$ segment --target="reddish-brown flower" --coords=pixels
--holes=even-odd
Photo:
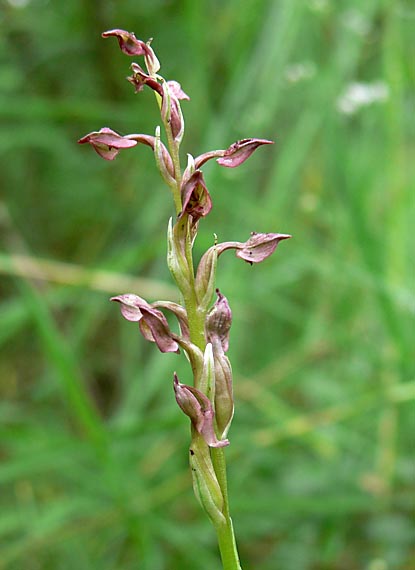
[[[78,140],[79,145],[87,143],[91,144],[97,153],[106,160],[113,160],[122,149],[130,148],[136,146],[137,141],[122,136],[107,127],[105,127],[96,132],[92,132],[86,135],[82,138]]]
[[[230,168],[237,167],[247,160],[256,149],[260,146],[268,144],[273,144],[273,141],[264,139],[248,138],[234,142],[227,150],[219,150],[209,151],[199,156],[195,160],[195,168],[199,168],[209,160],[216,158],[218,163],[222,166]]]
[[[236,249],[236,256],[252,264],[261,262],[270,256],[274,252],[280,241],[291,238],[292,236],[287,234],[261,233],[252,232],[251,237],[240,247]]]
[[[144,71],[141,66],[136,63],[132,63],[131,66],[133,73],[131,76],[127,77],[127,80],[134,85],[136,94],[137,93],[143,90],[144,85],[148,86],[155,91],[162,97],[163,93],[162,85],[153,77]]]
[[[121,29],[114,29],[102,33],[102,38],[116,37],[118,41],[121,50],[126,54],[130,56],[144,56],[148,71],[152,76],[160,69],[160,65],[154,52],[149,44],[151,42],[146,43],[136,38],[134,34]]]
[[[217,159],[218,164],[226,167],[233,168],[238,166],[247,160],[251,155],[259,146],[267,144],[273,144],[273,141],[262,139],[249,138],[240,140],[234,143],[224,152],[223,156]]]
[[[113,301],[119,302],[121,306],[121,313],[129,321],[139,322],[140,330],[145,339],[156,343],[161,352],[179,352],[179,346],[175,339],[175,335],[171,332],[166,318],[162,312],[152,306],[139,296],[132,294],[126,294],[110,298]]]
[[[182,210],[181,215],[186,213],[192,216],[193,224],[196,224],[199,219],[206,216],[210,211],[212,207],[212,203],[211,198],[203,178],[203,174],[200,170],[196,170],[184,184],[181,191],[182,201]]]
[[[250,237],[245,243],[241,242],[225,242],[217,244],[208,250],[201,259],[200,264],[203,269],[207,263],[209,258],[212,254],[213,248],[215,248],[218,256],[228,249],[235,249],[236,256],[251,264],[261,262],[268,258],[274,252],[280,241],[293,237],[287,234],[267,233],[268,234],[252,232]]]

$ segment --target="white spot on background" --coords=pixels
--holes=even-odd
[[[336,103],[337,108],[341,113],[349,115],[355,114],[357,112],[363,107],[369,106],[375,103],[384,103],[389,97],[389,86],[383,81],[378,81],[371,83],[365,83],[359,82],[351,83],[339,97]]]

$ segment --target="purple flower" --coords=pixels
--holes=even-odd
[[[113,160],[122,149],[131,148],[137,145],[137,141],[122,136],[107,127],[105,127],[96,132],[92,132],[86,135],[82,138],[78,140],[79,145],[87,143],[91,144],[97,153],[106,160]]]
[[[195,159],[195,168],[199,168],[209,160],[215,158],[217,159],[218,164],[225,167],[232,168],[237,167],[247,160],[258,147],[267,144],[274,144],[274,141],[264,139],[248,138],[234,142],[227,150],[218,150],[206,152]]]
[[[126,54],[130,56],[144,56],[148,71],[152,76],[160,69],[160,65],[154,52],[149,44],[137,39],[134,34],[121,29],[114,29],[102,33],[102,38],[116,37],[118,41],[121,50]]]
[[[265,144],[273,144],[273,141],[262,139],[249,138],[240,140],[234,143],[224,152],[223,157],[217,159],[218,164],[226,167],[233,168],[238,166],[247,160],[258,147]]]
[[[128,321],[139,322],[140,330],[145,339],[156,343],[161,352],[179,352],[179,346],[175,338],[177,337],[171,332],[166,318],[162,312],[152,306],[139,296],[132,294],[126,294],[110,298],[114,301],[121,303],[121,313]]]
[[[243,246],[236,249],[236,256],[252,264],[261,262],[270,256],[274,252],[280,241],[291,238],[292,236],[287,234],[261,233],[252,232],[251,236],[248,241],[241,245]]]
[[[180,216],[182,216],[186,213],[192,216],[193,225],[196,224],[201,217],[205,217],[210,211],[212,207],[212,201],[204,180],[202,172],[200,170],[196,170],[184,184],[181,189],[182,205],[182,211]]]
[[[207,250],[207,251],[202,257],[199,264],[202,273],[204,269],[209,263],[209,259],[212,255],[215,248],[218,256],[228,249],[235,249],[236,256],[251,264],[261,262],[268,258],[274,252],[280,241],[293,237],[287,234],[269,233],[260,233],[252,232],[250,237],[245,243],[241,242],[225,242],[215,245]]]
[[[185,385],[180,383],[175,372],[174,377],[174,390],[177,403],[184,413],[190,418],[193,425],[197,432],[202,435],[207,444],[211,447],[223,447],[229,445],[228,439],[222,440],[218,440],[214,430],[214,411],[211,402],[208,397],[199,390],[192,386]]]
[[[164,120],[169,123],[174,141],[181,141],[184,130],[184,122],[179,100],[190,100],[189,96],[183,91],[179,83],[175,81],[165,81],[161,83],[152,76],[148,74],[137,64],[133,63],[131,66],[133,74],[126,79],[134,85],[136,93],[143,90],[144,85],[146,85],[155,91],[162,99],[161,113]]]
[[[161,84],[153,77],[144,71],[141,66],[136,63],[132,63],[131,66],[133,73],[131,76],[127,77],[127,80],[134,85],[136,94],[137,93],[143,90],[144,85],[148,85],[152,89],[158,93],[163,98],[163,89]]]

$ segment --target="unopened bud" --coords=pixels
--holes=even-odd
[[[184,120],[179,100],[175,94],[176,88],[168,84],[172,82],[164,82],[162,86],[163,92],[163,98],[161,110],[161,114],[164,122],[169,125],[174,141],[180,143],[183,137],[184,131]]]
[[[167,239],[168,243],[167,254],[167,262],[170,272],[175,280],[182,293],[187,292],[189,288],[190,276],[190,272],[185,252],[185,245],[188,219],[179,219],[173,228],[172,218],[170,218],[168,228]]]
[[[182,181],[182,185],[186,184],[189,179],[196,169],[195,166],[195,161],[193,156],[189,153],[188,152],[187,157],[188,159],[186,168],[183,173]]]
[[[176,185],[174,177],[173,178],[174,173],[173,164],[170,156],[167,150],[163,144],[160,139],[160,127],[157,125],[156,129],[154,147],[154,153],[157,166],[163,178],[168,185],[172,187]]]
[[[207,309],[211,302],[214,291],[215,285],[217,262],[218,255],[216,245],[210,247],[202,257],[199,263],[195,280],[195,289],[199,306],[203,310]]]
[[[217,429],[220,438],[226,438],[234,413],[233,387],[232,376],[232,371],[230,362],[227,356],[225,355],[220,341],[216,341],[213,347],[214,366],[215,374],[215,396],[214,400],[215,406],[215,417]]]
[[[229,336],[232,319],[232,313],[228,302],[225,296],[220,293],[219,289],[216,289],[217,299],[211,310],[209,312],[206,318],[205,327],[206,335],[208,342],[211,342],[215,346],[216,341],[219,341],[222,347],[224,352],[227,352],[229,345]]]
[[[205,349],[203,361],[203,367],[201,377],[199,382],[197,386],[199,390],[207,396],[212,403],[214,402],[215,388],[215,366],[213,354],[212,344],[208,343]]]

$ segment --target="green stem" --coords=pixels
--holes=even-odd
[[[223,570],[241,570],[233,526],[229,511],[229,503],[227,486],[226,461],[223,448],[211,448],[211,456],[213,465],[222,493],[224,502],[223,511],[225,519],[225,524],[216,526],[216,529],[223,568]]]
[[[169,151],[172,158],[174,170],[174,177],[176,181],[176,186],[171,186],[175,208],[176,215],[180,214],[182,209],[181,194],[181,181],[182,177],[178,144],[174,141],[170,126],[163,118],[163,123],[167,138]],[[162,99],[160,95],[155,92],[156,101],[160,110],[162,106]]]
[[[223,522],[215,524],[223,570],[241,570],[233,527],[229,512],[229,502],[228,497],[225,454],[222,448],[209,448],[211,464],[213,468],[223,496],[223,512],[224,518]],[[206,313],[199,308],[196,292],[192,252],[192,240],[188,226],[186,238],[186,257],[190,273],[188,287],[182,291],[188,319],[190,338],[191,342],[204,351],[206,344],[204,325]],[[181,199],[181,186],[182,176],[180,164],[179,145],[173,138],[170,125],[164,122],[169,151],[173,160],[176,188],[172,188],[176,211],[176,215],[180,213],[182,208]],[[195,385],[199,380],[195,378]]]
[[[223,570],[242,570],[239,560],[233,527],[231,517],[226,517],[226,524],[216,527],[218,541],[222,562]]]
[[[226,460],[223,448],[211,448],[211,455],[212,461],[218,481],[222,491],[224,502],[223,514],[227,517],[229,517],[229,503],[227,487]]]
[[[164,126],[167,138],[168,146],[173,163],[174,173],[174,177],[176,181],[176,189],[172,188],[176,211],[177,216],[181,212],[182,208],[181,195],[181,185],[182,175],[180,161],[179,149],[179,145],[174,141],[170,126],[169,124],[164,122]]]
[[[225,519],[223,523],[215,525],[222,562],[223,570],[241,570],[233,527],[229,512],[229,503],[227,486],[226,465],[225,455],[223,448],[210,448],[210,455],[212,463],[223,497],[223,514]],[[196,295],[194,288],[194,281],[193,279],[192,295],[185,299],[185,303],[188,317],[191,341],[196,344],[203,350],[205,342],[204,337],[204,317],[198,310]],[[201,339],[203,339],[202,346],[200,346]]]

